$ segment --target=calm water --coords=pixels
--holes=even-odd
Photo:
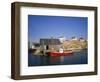
[[[76,52],[74,54],[67,56],[60,56],[56,57],[46,56],[38,56],[34,55],[31,53],[28,54],[28,66],[41,66],[54,65],[63,65],[76,64],[87,64],[88,62],[88,55],[86,50],[78,52]]]

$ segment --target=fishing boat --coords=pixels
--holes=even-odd
[[[66,56],[74,54],[73,53],[73,51],[68,51],[64,52],[51,52],[50,51],[49,56]]]

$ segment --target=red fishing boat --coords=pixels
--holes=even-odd
[[[73,51],[67,51],[62,53],[60,52],[50,52],[49,55],[52,56],[63,56],[72,55],[73,53]]]

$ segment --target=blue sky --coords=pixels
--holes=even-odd
[[[28,40],[32,42],[40,41],[38,40],[41,38],[49,38],[53,37],[56,38],[61,36],[65,36],[67,40],[68,39],[71,39],[71,37],[75,36],[79,38],[80,37],[84,37],[82,38],[87,39],[87,32],[88,26],[87,28],[88,24],[87,26],[88,22],[88,18],[86,17],[71,17],[67,16],[69,17],[63,16],[49,16],[33,15],[28,15]]]

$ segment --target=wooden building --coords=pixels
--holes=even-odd
[[[61,46],[61,43],[59,39],[56,39],[53,38],[49,39],[40,39],[40,41],[41,49],[50,50],[58,51]]]

